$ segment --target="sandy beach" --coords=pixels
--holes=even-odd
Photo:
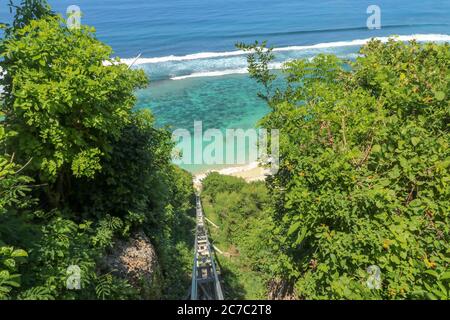
[[[201,182],[209,173],[216,172],[223,175],[227,175],[241,178],[246,179],[244,180],[248,182],[257,181],[264,181],[269,173],[269,169],[263,168],[260,166],[258,162],[254,162],[247,165],[245,165],[220,169],[216,169],[208,170],[204,172],[200,173],[194,175],[194,184],[197,189],[201,186]]]

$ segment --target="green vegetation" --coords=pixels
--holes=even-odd
[[[225,284],[224,291],[227,299],[264,299],[268,296],[265,284],[269,279],[268,275],[270,274],[266,268],[272,264],[272,254],[268,245],[270,229],[272,225],[270,218],[266,216],[264,210],[269,201],[268,195],[263,182],[255,182],[247,184],[243,179],[220,175],[216,173],[210,173],[203,182],[202,199],[206,217],[220,228],[209,227],[213,244],[224,253],[220,254],[216,251],[217,258],[221,267]]]
[[[301,60],[289,62],[285,67],[286,90],[270,88],[273,80],[265,66],[272,58],[271,49],[249,52],[249,73],[267,88],[265,97],[272,111],[260,121],[263,128],[280,128],[280,171],[267,181],[270,203],[268,213],[273,220],[271,235],[272,250],[277,253],[276,263],[270,267],[274,277],[281,277],[290,283],[298,298],[313,299],[448,299],[450,276],[449,216],[450,210],[450,154],[449,147],[450,99],[450,52],[448,44],[433,44],[403,43],[392,39],[387,43],[373,40],[361,49],[361,56],[354,61],[343,61],[332,55],[319,55],[311,61]],[[371,264],[381,268],[381,285],[379,289],[370,289],[366,282],[369,276],[366,270]],[[239,45],[250,51],[254,46]],[[251,235],[251,229],[242,230]]]
[[[224,252],[218,257],[225,282],[225,294],[228,299],[245,298],[256,299],[294,297],[304,299],[448,299],[450,295],[450,186],[450,134],[450,44],[401,43],[393,39],[386,43],[373,40],[362,48],[357,61],[344,61],[332,55],[320,55],[311,60],[296,60],[286,64],[283,78],[277,78],[267,66],[275,57],[266,44],[238,45],[248,51],[249,73],[264,89],[260,95],[272,109],[259,123],[265,129],[280,129],[280,170],[264,182],[247,183],[241,179],[211,174],[204,180],[202,196],[207,217],[219,227],[209,227],[215,246]],[[93,28],[69,29],[62,18],[52,13],[45,0],[23,0],[15,9],[13,25],[1,25],[5,35],[0,42],[1,92],[0,103],[0,299],[174,299],[187,297],[191,273],[194,218],[194,195],[191,175],[171,163],[172,142],[170,132],[155,127],[153,116],[147,111],[133,112],[135,90],[148,84],[145,72],[131,69],[110,58],[113,50],[96,39]],[[128,240],[142,231],[156,248],[159,263],[152,284],[133,285],[105,265],[105,257],[112,252],[118,240]],[[70,290],[67,286],[71,266],[79,266],[81,274],[81,290]],[[372,265],[381,269],[380,283],[368,287],[368,270]]]
[[[0,142],[2,147],[0,160],[0,299],[94,299],[185,298],[189,283],[193,237],[191,230],[195,223],[192,215],[193,201],[192,179],[190,175],[171,164],[172,136],[165,130],[155,128],[152,114],[132,111],[135,102],[134,91],[148,84],[144,73],[110,60],[111,49],[96,39],[92,28],[84,27],[78,30],[69,30],[62,19],[51,12],[45,1],[23,1],[16,9],[15,22],[10,26],[3,25],[4,37],[0,43],[2,77]],[[103,258],[112,250],[117,239],[127,240],[138,231],[143,231],[156,247],[159,263],[160,279],[156,279],[153,288],[135,287],[104,266]],[[68,267],[76,264],[81,270],[81,290],[67,290]]]

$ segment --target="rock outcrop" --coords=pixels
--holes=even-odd
[[[155,249],[150,240],[142,231],[134,235],[127,241],[120,240],[116,242],[110,254],[105,259],[107,269],[117,276],[126,279],[130,284],[141,292],[142,299],[159,299],[161,296],[161,274]]]

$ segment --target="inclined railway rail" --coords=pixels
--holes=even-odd
[[[205,220],[201,203],[200,196],[196,195],[196,225],[195,248],[192,277],[191,293],[190,294],[191,300],[224,300],[223,294],[217,268],[214,259],[213,251],[211,249],[211,245],[209,241]]]

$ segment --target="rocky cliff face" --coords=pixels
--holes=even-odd
[[[134,235],[127,241],[118,240],[110,253],[105,259],[105,263],[108,269],[114,274],[127,280],[134,287],[140,291],[143,299],[159,299],[161,296],[161,284],[162,282],[160,269],[155,249],[147,236],[142,231]]]

